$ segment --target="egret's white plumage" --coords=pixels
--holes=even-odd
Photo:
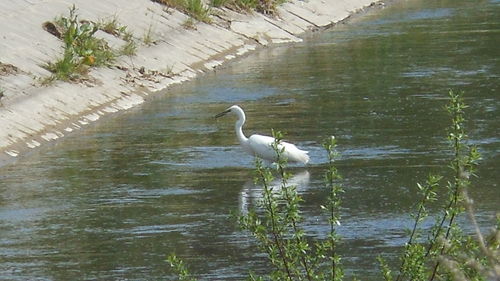
[[[242,128],[246,120],[245,112],[237,105],[233,105],[224,111],[214,116],[217,118],[229,113],[235,114],[238,118],[235,124],[235,129],[238,140],[240,144],[247,153],[269,161],[276,161],[277,156],[272,146],[275,141],[276,140],[272,137],[255,134],[248,138],[242,133]],[[308,152],[298,149],[295,145],[281,141],[278,149],[284,149],[282,156],[290,162],[300,162],[306,164],[309,160]]]

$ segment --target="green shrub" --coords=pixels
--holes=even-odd
[[[281,132],[273,133],[276,142],[272,145],[278,156],[275,170],[262,166],[261,161],[256,160],[256,169],[257,173],[256,182],[263,186],[263,198],[259,205],[259,210],[252,210],[247,214],[240,217],[240,224],[242,228],[249,231],[257,240],[260,247],[267,255],[269,260],[274,267],[274,271],[267,278],[251,276],[250,280],[270,279],[275,280],[343,280],[343,271],[339,256],[336,249],[340,239],[336,232],[336,228],[340,223],[340,195],[344,191],[338,182],[341,178],[334,164],[334,160],[337,156],[336,147],[336,140],[332,137],[326,140],[323,145],[329,155],[329,162],[325,177],[325,186],[329,192],[328,198],[324,205],[319,206],[328,216],[329,231],[327,239],[309,242],[304,229],[301,225],[303,220],[300,210],[300,204],[303,200],[297,192],[297,187],[288,185],[290,174],[286,171],[287,161],[281,156],[283,152],[278,146],[282,138]],[[268,185],[276,176],[281,180],[280,188],[276,191]]]
[[[467,136],[464,128],[465,116],[464,111],[467,107],[463,101],[462,95],[449,91],[450,100],[447,110],[451,117],[451,125],[448,130],[448,137],[453,157],[449,164],[454,174],[447,182],[444,188],[442,182],[443,176],[430,175],[425,185],[417,184],[421,198],[414,216],[415,221],[408,241],[401,256],[401,264],[396,274],[395,280],[485,280],[489,275],[498,277],[500,273],[500,258],[498,247],[500,238],[497,225],[495,242],[487,245],[484,241],[475,221],[468,193],[475,170],[480,157],[476,147],[467,144]],[[426,210],[437,197],[446,198],[440,208],[442,213],[435,217],[435,223],[430,232],[426,233],[420,227],[421,222],[429,216]],[[465,234],[456,221],[458,216],[464,213],[466,209],[476,230],[477,239]],[[394,278],[383,259],[379,258],[385,280],[394,280]],[[426,238],[417,240],[417,233]],[[467,262],[455,262],[458,260],[467,260]]]
[[[485,238],[481,232],[474,217],[472,202],[468,195],[471,177],[475,176],[474,172],[480,156],[475,147],[468,144],[464,126],[464,111],[467,107],[464,103],[461,95],[450,91],[450,102],[447,109],[451,116],[452,123],[448,131],[448,137],[453,155],[450,164],[453,174],[444,188],[442,182],[446,179],[439,175],[430,175],[424,184],[417,184],[420,197],[413,215],[414,223],[400,258],[401,263],[398,269],[393,271],[384,258],[378,256],[383,280],[387,281],[450,280],[463,281],[500,280],[500,215],[497,215],[496,228]],[[289,174],[286,170],[286,160],[281,157],[282,151],[277,148],[283,135],[272,132],[276,140],[273,147],[278,155],[276,169],[263,167],[260,159],[256,161],[256,183],[263,186],[262,199],[257,208],[239,217],[239,225],[255,237],[260,248],[266,255],[273,269],[269,276],[255,276],[251,273],[248,280],[330,280],[339,281],[344,279],[341,258],[336,250],[340,239],[336,232],[336,227],[340,222],[339,209],[343,190],[339,182],[341,178],[334,165],[334,160],[337,156],[335,138],[326,139],[323,145],[327,152],[329,161],[325,175],[325,185],[329,192],[327,202],[320,207],[328,214],[329,233],[327,239],[316,241],[307,238],[304,230],[300,225],[303,220],[299,210],[302,199],[295,187],[288,184]],[[427,234],[420,224],[430,216],[427,210],[431,204],[439,204],[443,195],[446,200],[442,204],[434,226]],[[455,219],[465,211],[468,215],[475,232],[475,237],[465,234]],[[181,278],[190,278],[185,265],[173,255],[169,260],[175,271]],[[269,184],[277,176],[281,181],[280,188],[272,189]]]

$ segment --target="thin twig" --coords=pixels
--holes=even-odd
[[[281,237],[279,237],[279,234],[277,230],[275,218],[274,209],[272,206],[271,197],[272,195],[270,190],[269,189],[268,185],[267,180],[263,174],[261,169],[259,169],[259,174],[263,183],[266,196],[265,197],[269,196],[269,198],[267,198],[267,206],[271,219],[272,233],[274,241],[274,242],[278,248],[279,253],[284,265],[287,276],[289,280],[292,280],[292,275],[288,265],[288,262],[282,246],[280,242],[281,241]]]

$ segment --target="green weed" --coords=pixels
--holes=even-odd
[[[193,281],[196,279],[192,279],[188,270],[186,266],[182,260],[178,258],[175,254],[171,254],[167,259],[167,260],[171,267],[178,277],[178,281]]]
[[[124,45],[118,50],[118,54],[120,55],[131,56],[135,55],[137,50],[137,46],[135,42],[136,41],[131,40],[129,41],[127,41],[125,45]]]
[[[248,11],[254,10],[261,13],[266,14],[275,14],[278,6],[286,2],[285,0],[213,0],[214,6],[219,6],[223,5],[241,10]]]
[[[185,13],[196,20],[201,21],[207,23],[211,23],[210,14],[210,8],[205,6],[202,0],[151,0],[153,1],[179,10]]]
[[[204,23],[209,23],[211,22],[210,15],[210,8],[206,7],[205,6],[201,0],[185,0],[186,4],[185,8],[189,15],[199,21],[206,22]]]
[[[62,37],[64,44],[64,53],[62,58],[53,63],[49,61],[44,67],[54,74],[45,81],[62,80],[74,80],[85,74],[90,66],[94,66],[108,65],[115,59],[116,55],[104,40],[93,37],[98,30],[98,26],[88,21],[79,21],[76,12],[76,7],[72,6],[69,11],[69,17],[60,17],[54,22],[62,29]]]
[[[109,19],[105,20],[106,19],[102,19],[96,24],[97,28],[109,34],[113,35],[122,39],[128,43],[131,43],[133,40],[133,34],[132,32],[128,30],[127,26],[121,25],[118,20],[116,16],[114,16]]]
[[[340,238],[336,232],[336,228],[339,224],[340,218],[339,208],[341,203],[340,196],[343,190],[339,182],[341,178],[333,162],[338,155],[336,151],[336,140],[332,137],[326,140],[323,145],[327,152],[329,157],[328,169],[325,173],[325,186],[330,193],[324,205],[318,206],[326,212],[330,229],[327,240],[312,241],[306,238],[305,230],[301,225],[303,219],[300,210],[300,205],[303,200],[297,191],[297,187],[289,185],[290,174],[286,170],[287,162],[282,156],[283,150],[278,148],[282,138],[282,133],[273,131],[274,141],[273,148],[277,154],[276,169],[263,167],[260,160],[256,160],[256,182],[263,187],[263,198],[258,206],[259,210],[252,210],[247,214],[240,217],[240,226],[251,233],[256,238],[261,249],[266,253],[269,260],[274,269],[268,277],[259,277],[251,276],[250,280],[342,280],[344,274],[337,248]],[[281,182],[280,187],[275,190],[268,185],[276,176]]]
[[[241,10],[245,10],[248,11],[253,10],[257,8],[259,4],[259,0],[231,0],[225,5],[235,7]]]
[[[153,37],[153,27],[152,23],[151,23],[146,31],[143,36],[143,43],[149,46],[155,44],[155,41]]]
[[[105,32],[116,36],[120,36],[126,29],[126,27],[120,25],[116,16],[115,16],[108,19],[100,19],[96,25],[99,29]]]
[[[53,74],[42,81],[42,84],[46,84],[55,80],[72,81],[76,81],[83,78],[87,73],[90,67],[99,66],[108,66],[114,62],[119,55],[131,55],[135,54],[137,48],[132,35],[125,26],[120,25],[115,16],[110,20],[101,20],[97,23],[77,19],[76,8],[74,5],[69,10],[69,17],[61,16],[55,19],[54,23],[61,32],[61,38],[64,43],[64,50],[63,57],[53,62],[48,62],[43,66]],[[100,29],[108,33],[121,38],[127,42],[120,50],[114,50],[109,46],[105,40],[95,37],[95,33]]]
[[[73,50],[69,49],[66,49],[62,58],[53,63],[49,62],[43,66],[53,74],[43,81],[42,80],[42,84],[47,84],[55,80],[64,80],[62,81],[74,80],[80,76],[86,73],[87,69],[80,59],[74,54]]]
[[[228,3],[229,3],[230,0],[212,0],[211,3],[212,6],[215,7],[220,7],[224,6]]]
[[[278,6],[287,0],[211,0],[210,6],[215,7],[223,7],[223,6],[242,11],[250,11],[254,10],[261,13],[268,14],[275,14]],[[212,13],[210,8],[204,5],[202,0],[152,0],[152,1],[180,10],[196,20],[207,23],[211,23],[210,15]],[[185,25],[189,27],[190,25]]]
[[[151,1],[156,2],[165,5],[169,7],[175,8],[181,10],[185,7],[185,0],[153,0]]]
[[[448,130],[448,137],[453,157],[449,164],[453,174],[444,187],[442,183],[443,176],[430,175],[425,184],[417,184],[421,199],[417,206],[417,212],[413,215],[414,223],[407,243],[401,256],[401,263],[397,272],[393,275],[383,259],[379,258],[385,280],[404,280],[483,280],[489,275],[496,276],[497,280],[500,273],[500,257],[498,249],[499,234],[497,226],[495,243],[488,245],[479,239],[474,239],[470,236],[464,234],[462,228],[456,223],[456,218],[467,209],[470,218],[477,230],[470,201],[467,194],[471,184],[471,177],[475,177],[475,170],[480,158],[477,148],[468,144],[464,127],[465,117],[464,111],[467,107],[463,101],[462,95],[449,91],[450,101],[446,108],[451,117],[451,125]],[[435,224],[429,233],[422,233],[421,222],[429,216],[427,210],[436,199],[445,197],[444,204],[440,205],[441,214],[435,217]],[[467,259],[468,263],[459,263],[455,261]],[[489,267],[478,267],[489,263]],[[483,235],[477,231],[477,238]],[[482,253],[476,250],[482,248]],[[417,239],[417,233],[421,239]]]

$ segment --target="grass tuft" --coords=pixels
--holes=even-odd
[[[216,7],[224,6],[244,11],[250,11],[254,10],[260,13],[271,15],[275,14],[278,6],[286,2],[285,0],[212,0],[212,5]]]
[[[205,6],[201,0],[151,0],[153,1],[179,10],[185,13],[196,20],[206,23],[211,23],[210,15],[211,13],[210,7]]]
[[[212,0],[211,3],[212,6],[215,7],[221,7],[226,5],[231,1],[229,0]]]
[[[137,46],[135,42],[136,41],[130,40],[118,50],[118,54],[121,55],[128,56],[132,56],[136,54],[137,50]]]
[[[143,42],[148,46],[154,45],[156,42],[153,37],[153,26],[154,25],[150,24],[146,32],[144,33],[143,38]]]
[[[210,8],[206,7],[205,6],[202,2],[201,0],[186,0],[186,10],[190,16],[194,18],[199,21],[206,22],[204,23],[209,23],[211,22],[210,15]]]
[[[125,31],[126,27],[120,25],[116,16],[115,16],[107,20],[103,19],[102,19],[96,24],[99,29],[105,32],[116,36],[120,36],[123,31]]]

